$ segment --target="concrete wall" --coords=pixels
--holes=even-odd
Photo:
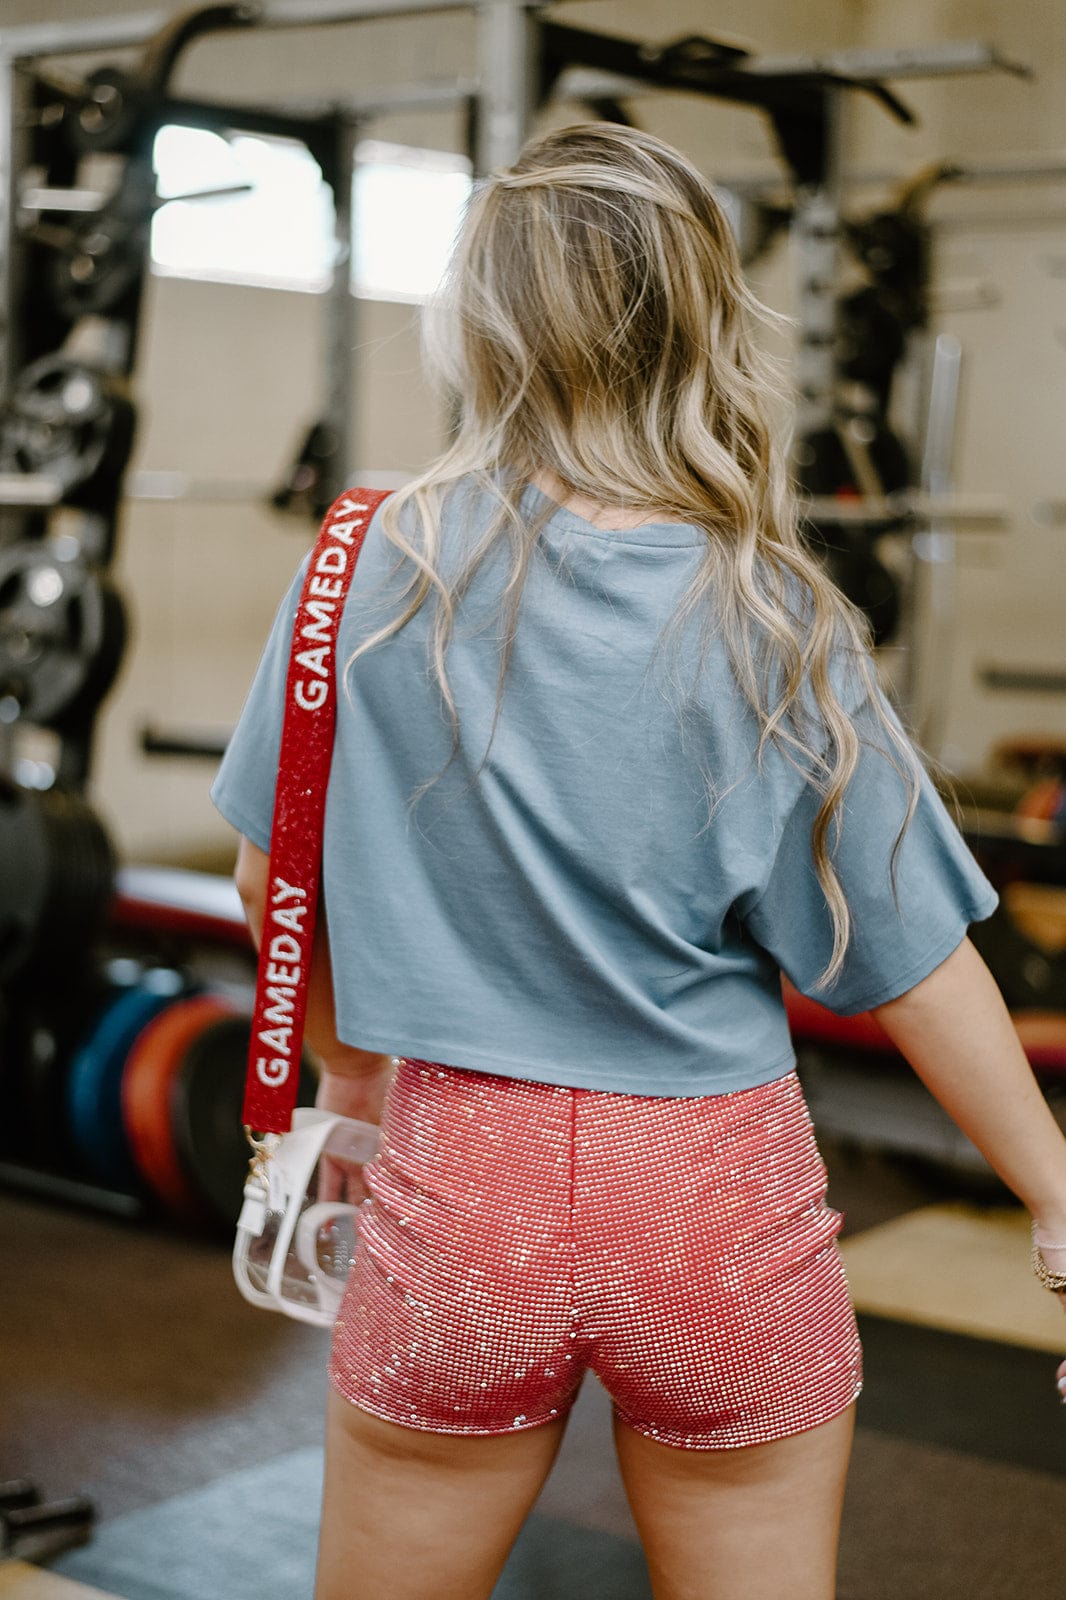
[[[974,668],[982,658],[1061,665],[1062,529],[1033,522],[1034,502],[1066,499],[1056,435],[1063,406],[1066,234],[1047,214],[1066,214],[1066,186],[1021,194],[988,190],[938,198],[934,215],[942,216],[943,325],[965,344],[966,391],[958,463],[960,488],[1007,495],[1013,509],[1009,535],[960,537],[955,648],[932,668],[946,720],[944,754],[959,770],[979,765],[992,739],[1014,728],[1063,728],[1062,704],[1031,695],[990,695],[974,685]],[[308,529],[273,516],[260,503],[133,502],[126,511],[118,570],[133,607],[137,639],[101,720],[95,794],[129,859],[167,859],[228,848],[229,834],[205,799],[211,768],[199,762],[149,762],[135,743],[146,721],[226,727],[237,714],[277,601],[306,545]],[[962,78],[901,88],[924,118],[919,130],[899,130],[869,102],[852,108],[848,123],[850,165],[904,174],[929,156],[1053,150],[1066,69],[1051,4],[1016,7],[1007,25],[987,4],[823,1],[800,8],[769,0],[707,6],[704,0],[588,0],[556,8],[563,20],[655,39],[709,30],[775,53],[984,36],[1042,69],[1038,83]],[[298,293],[153,279],[137,385],[143,410],[135,467],[270,485],[319,403],[323,359],[321,299]],[[339,94],[470,69],[472,34],[461,18],[447,16],[214,39],[191,51],[179,85],[188,92],[266,102]],[[354,361],[363,398],[356,458],[367,468],[405,473],[437,452],[443,439],[441,408],[420,379],[416,309],[398,304],[364,304]],[[688,148],[712,175],[777,171],[767,127],[756,114],[683,97],[658,96],[640,103],[643,124]],[[457,148],[456,119],[437,113],[384,121],[373,130],[380,137]],[[4,25],[87,16],[104,9],[89,0],[5,0]],[[787,305],[789,264],[783,250],[759,274],[766,295]],[[960,285],[992,284],[996,305],[971,311]],[[873,205],[886,191],[873,188],[855,199]]]

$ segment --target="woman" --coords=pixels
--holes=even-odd
[[[582,1375],[591,1367],[612,1395],[617,1454],[658,1600],[833,1595],[839,1524],[863,1365],[821,1159],[796,1074],[779,973],[841,1014],[872,1009],[922,1079],[1034,1215],[1052,1271],[1066,1271],[1066,1144],[1037,1088],[998,990],[965,933],[998,904],[877,682],[866,618],[837,591],[798,535],[771,372],[750,334],[763,311],[743,282],[731,234],[709,186],[686,158],[651,136],[606,123],[552,132],[475,193],[433,329],[434,349],[460,410],[457,436],[442,457],[372,518],[343,619],[340,657],[347,662],[327,808],[323,877],[328,928],[315,953],[307,1035],[323,1060],[319,1105],[383,1125],[354,1263],[334,1335],[317,1600],[472,1600],[489,1594],[556,1454]],[[237,880],[256,936],[262,919],[285,669],[301,571],[284,602],[213,796],[242,835]]]

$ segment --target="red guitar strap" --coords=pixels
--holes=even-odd
[[[389,491],[350,490],[339,497],[326,516],[310,560],[295,617],[288,674],[271,837],[267,899],[258,963],[256,994],[242,1118],[249,1131],[277,1133],[289,1131],[296,1101],[321,869],[325,801],[333,748],[337,695],[336,647],[339,625],[354,568],[371,518]]]

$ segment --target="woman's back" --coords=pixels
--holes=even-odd
[[[428,661],[433,605],[422,607],[400,631],[354,660],[340,704],[326,822],[324,868],[338,1036],[362,1048],[449,1061],[549,1083],[664,1096],[721,1093],[770,1081],[795,1063],[780,991],[778,961],[808,987],[827,960],[833,937],[820,891],[801,854],[812,823],[801,775],[774,749],[756,766],[757,725],[715,633],[702,656],[693,630],[665,653],[660,638],[700,562],[706,537],[693,525],[648,522],[609,531],[559,506],[529,483],[520,499],[521,514],[540,529],[524,585],[496,727],[502,593],[509,570],[502,541],[478,565],[456,608],[446,667],[458,714],[458,750]],[[859,804],[842,842],[841,869],[858,913],[848,963],[830,1004],[853,1011],[883,998],[924,959],[931,969],[974,916],[988,914],[995,895],[960,842],[929,782],[903,848],[903,924],[885,927],[889,844],[906,808],[903,792],[884,759],[869,753],[854,782]],[[215,788],[217,803],[265,850],[295,585],[280,613],[259,677]],[[403,566],[382,534],[378,513],[363,547],[341,629],[339,659],[345,661],[396,606]],[[495,496],[465,479],[444,500],[438,556],[442,574],[453,580],[494,516]],[[709,817],[708,779],[721,799]]]

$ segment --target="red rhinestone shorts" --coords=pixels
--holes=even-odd
[[[449,1434],[502,1434],[543,1424],[568,1413],[588,1368],[603,1382],[623,1423],[668,1445],[700,1449],[747,1446],[808,1430],[848,1408],[862,1388],[862,1350],[837,1239],[844,1217],[826,1203],[827,1175],[796,1071],[764,1085],[720,1095],[671,1099],[556,1086],[404,1058],[386,1096],[380,1152],[364,1173],[370,1198],[363,1208],[355,1259],[333,1336],[329,1380],[350,1402],[395,1423]]]

